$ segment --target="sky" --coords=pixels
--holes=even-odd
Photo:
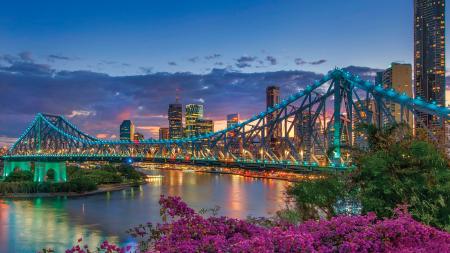
[[[411,63],[413,55],[413,0],[341,1],[286,0],[280,1],[257,0],[173,1],[80,1],[6,1],[0,9],[0,113],[0,146],[14,141],[38,112],[44,112],[64,115],[88,133],[104,138],[115,138],[121,120],[128,118],[134,120],[139,130],[147,137],[155,137],[159,126],[167,126],[167,106],[175,98],[175,90],[179,88],[182,103],[204,103],[207,117],[216,121],[217,129],[223,127],[226,114],[239,112],[244,119],[264,109],[264,90],[267,85],[277,84],[281,86],[283,96],[300,89],[334,67],[349,67],[370,79],[376,70],[387,68],[391,62]]]

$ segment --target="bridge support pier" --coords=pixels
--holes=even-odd
[[[17,169],[23,171],[31,171],[31,162],[23,161],[9,161],[5,160],[4,163],[3,174],[3,178],[7,177],[10,173]]]
[[[46,179],[47,174],[49,170],[53,170],[54,172],[54,181],[57,182],[66,182],[67,180],[66,167],[66,163],[64,162],[35,162],[34,181],[37,182],[44,182]]]

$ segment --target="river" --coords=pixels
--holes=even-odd
[[[18,200],[0,199],[0,252],[5,253],[30,252],[36,252],[44,248],[52,248],[61,253],[76,242],[78,238],[83,238],[83,243],[93,246],[97,245],[105,239],[122,245],[133,241],[125,232],[129,228],[142,223],[160,221],[158,200],[161,194],[181,196],[193,209],[210,208],[220,206],[219,214],[237,218],[244,218],[248,216],[270,216],[284,206],[284,190],[289,182],[273,179],[259,179],[227,174],[216,174],[188,171],[151,169],[148,173],[163,176],[159,178],[152,178],[149,183],[135,188],[83,197],[71,198],[66,197],[23,199]]]

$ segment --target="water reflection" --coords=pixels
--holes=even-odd
[[[131,239],[124,232],[132,226],[149,221],[160,222],[158,201],[161,194],[170,195],[179,195],[191,206],[196,209],[213,207],[217,205],[221,207],[219,214],[243,219],[249,215],[256,216],[266,216],[270,215],[283,206],[283,193],[287,182],[273,179],[256,179],[242,176],[187,172],[176,170],[153,170],[148,173],[163,175],[163,178],[152,178],[148,184],[135,188],[86,197],[74,198],[41,198],[22,200],[0,200],[0,252],[34,252],[45,247],[55,248],[59,252],[73,244],[80,237],[85,238],[84,243],[93,246],[106,239],[110,241],[124,243]]]

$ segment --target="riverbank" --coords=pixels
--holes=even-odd
[[[319,178],[322,175],[318,174],[301,174],[286,172],[285,171],[279,172],[271,172],[267,171],[263,172],[252,171],[240,169],[234,169],[222,168],[218,169],[201,167],[192,166],[178,165],[177,167],[155,166],[155,168],[150,168],[143,166],[139,166],[136,168],[138,171],[143,172],[154,169],[167,170],[175,170],[184,172],[205,173],[213,174],[236,175],[249,178],[264,179],[269,179],[286,181],[291,182],[299,182],[303,180]]]
[[[136,183],[119,183],[121,184],[116,184],[100,185],[97,190],[80,193],[74,192],[67,192],[45,193],[19,193],[0,195],[0,199],[4,198],[5,199],[11,199],[30,198],[45,197],[43,198],[62,197],[81,197],[94,195],[103,193],[108,192],[118,191],[126,189],[137,186]],[[143,182],[137,185],[142,185],[146,183]]]

